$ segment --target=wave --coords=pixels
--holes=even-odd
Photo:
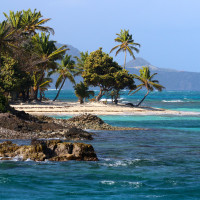
[[[101,184],[111,185],[115,184],[115,181],[110,181],[104,180],[100,182],[102,183]]]
[[[58,89],[56,89],[48,89],[48,91],[54,91]]]
[[[23,161],[23,156],[16,156],[12,158],[11,161]]]
[[[136,182],[128,181],[117,181],[119,182],[116,181],[108,180],[104,180],[99,182],[104,185],[115,185],[116,184],[126,187],[126,186],[130,186],[136,188],[142,187],[144,185],[140,182]]]
[[[101,165],[109,167],[124,167],[122,166],[126,167],[124,166],[135,165],[140,164],[140,162],[153,162],[157,160],[153,159],[135,159],[133,160],[125,160],[117,161],[110,163],[112,162],[106,162],[101,164]]]
[[[111,102],[112,100],[113,99],[108,99],[104,98],[99,101],[106,101]],[[118,98],[118,101],[120,101],[124,99],[125,98]]]
[[[162,100],[162,102],[172,102],[170,103],[179,102],[185,102],[187,101],[179,100]]]

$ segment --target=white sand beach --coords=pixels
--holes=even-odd
[[[88,114],[103,115],[196,115],[200,114],[200,113],[194,112],[179,111],[162,109],[158,108],[146,107],[132,107],[126,106],[122,104],[115,105],[111,104],[95,103],[97,102],[90,103],[80,104],[77,102],[61,102],[45,101],[47,102],[37,103],[23,103],[11,105],[13,107],[17,110],[24,111],[30,114],[37,115],[76,115],[88,113]]]

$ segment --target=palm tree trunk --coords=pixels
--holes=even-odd
[[[59,89],[59,90],[56,96],[53,101],[55,101],[58,97],[63,86],[66,80],[66,79],[65,77],[60,88]]]
[[[140,105],[145,99],[149,93],[149,89],[146,94],[143,98],[136,106],[137,107],[141,106]]]
[[[83,98],[80,97],[79,100],[80,104],[83,104],[84,103]]]
[[[126,50],[125,53],[125,57],[124,64],[124,68],[125,70],[126,60]]]
[[[39,90],[38,86],[35,91],[34,89],[33,100],[38,100],[37,96],[38,98],[38,88]]]
[[[38,100],[38,97],[37,99],[38,95],[39,87],[41,84],[43,80],[45,75],[43,71],[41,75],[41,76],[37,83],[36,88],[36,90],[34,92],[34,100]]]

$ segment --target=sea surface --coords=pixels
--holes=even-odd
[[[93,145],[100,161],[96,162],[73,161],[63,162],[34,162],[29,160],[25,162],[19,161],[17,158],[12,161],[0,161],[0,199],[20,200],[47,199],[55,200],[56,199],[69,200],[73,199],[80,200],[100,200],[104,199],[117,200],[177,200],[200,200],[200,96],[200,92],[185,92],[165,91],[161,93],[157,92],[151,93],[143,105],[176,110],[195,112],[195,115],[187,116],[178,115],[154,116],[101,116],[102,119],[108,123],[115,126],[136,127],[144,127],[148,130],[132,131],[91,131],[95,134],[93,141],[83,141]],[[131,102],[135,104],[141,99],[145,92],[138,93],[133,96],[128,96],[128,92],[124,91],[121,95],[121,102]],[[62,91],[60,98],[61,101],[77,101],[75,95],[70,91]],[[52,90],[47,92],[46,97],[53,98],[57,92]],[[22,144],[27,144],[31,141],[13,141]],[[60,118],[69,118],[72,116],[60,116]]]

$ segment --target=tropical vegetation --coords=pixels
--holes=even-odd
[[[99,87],[100,91],[98,95],[96,97],[96,101],[99,101],[103,95],[107,92],[113,90],[111,89],[116,89],[118,90],[126,88],[134,89],[135,85],[134,84],[133,76],[127,73],[129,72],[125,70],[115,62],[114,62],[112,57],[109,56],[109,55],[102,51],[102,48],[99,49],[90,53],[90,54],[86,60],[84,66],[84,70],[82,74],[82,78],[83,77],[86,84],[90,86]]]
[[[32,99],[41,100],[44,95],[44,91],[45,91],[52,81],[45,76],[49,70],[55,70],[57,67],[56,61],[62,58],[67,49],[65,45],[60,48],[56,48],[56,41],[50,40],[50,33],[54,34],[54,30],[47,26],[43,25],[50,20],[50,18],[44,19],[40,12],[37,12],[35,9],[33,12],[29,9],[27,10],[19,11],[15,12],[11,11],[8,16],[5,12],[4,15],[7,18],[2,22],[0,24],[0,91],[7,99],[12,98],[10,99],[14,100],[21,97],[24,101]],[[40,94],[40,98],[38,99],[38,94]]]
[[[41,12],[29,9],[15,12],[11,11],[7,14],[4,12],[5,20],[0,23],[0,112],[6,112],[9,108],[9,101],[14,101],[19,99],[23,101],[33,101],[31,100],[42,101],[45,97],[45,92],[53,83],[52,74],[57,74],[58,77],[55,83],[55,88],[59,90],[53,101],[57,99],[67,79],[74,85],[75,94],[81,103],[84,103],[86,99],[94,96],[94,92],[89,89],[89,87],[98,87],[100,91],[95,100],[99,102],[103,95],[108,94],[112,97],[113,101],[117,104],[121,89],[128,89],[133,93],[138,91],[144,87],[147,89],[147,93],[143,99],[139,102],[138,106],[143,102],[146,97],[154,88],[160,91],[164,88],[158,81],[152,79],[156,74],[150,75],[149,68],[145,67],[140,71],[140,76],[134,74],[130,74],[125,68],[127,52],[135,59],[134,52],[139,52],[140,44],[134,42],[131,35],[128,30],[121,30],[115,41],[121,44],[112,48],[110,52],[116,50],[116,56],[120,52],[125,52],[124,69],[108,54],[99,49],[90,53],[86,52],[80,52],[80,56],[73,57],[65,53],[69,50],[65,44],[58,49],[55,41],[51,39],[51,34],[54,34],[54,29],[46,25],[50,18],[43,18]],[[83,81],[76,83],[75,76],[82,76]],[[138,79],[141,83],[136,87],[134,79]]]

